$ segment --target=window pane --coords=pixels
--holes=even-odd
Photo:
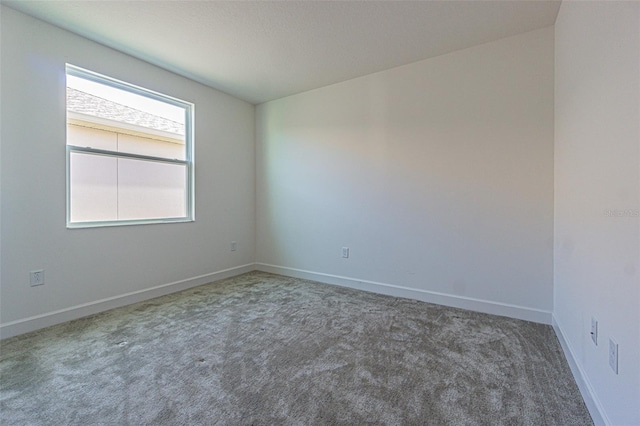
[[[187,194],[186,190],[187,166],[180,164],[161,163],[149,161],[118,158],[118,215],[120,220],[186,217],[187,213]]]
[[[185,108],[135,93],[71,75],[67,75],[67,124],[72,127],[66,144],[101,149],[113,149],[97,147],[107,136],[118,141],[114,151],[162,157],[163,158],[186,160],[185,126],[186,112]],[[84,130],[81,138],[76,137],[79,128],[90,129],[94,131]]]
[[[193,220],[192,176],[193,154],[192,125],[193,105],[181,100],[104,76],[67,64],[67,166],[68,227],[114,226],[118,224],[155,223],[159,221],[178,222]]]
[[[110,221],[117,220],[117,158],[91,154],[72,152],[70,158],[70,221],[75,222],[100,221]]]

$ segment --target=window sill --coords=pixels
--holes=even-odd
[[[195,222],[195,218],[172,218],[170,219],[156,219],[134,220],[108,221],[94,222],[68,222],[66,228],[69,229],[78,229],[93,228],[110,227],[157,224],[178,223]]]

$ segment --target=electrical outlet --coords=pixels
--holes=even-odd
[[[40,269],[42,270],[36,270],[30,271],[29,275],[30,279],[30,286],[37,286],[44,285],[45,281],[44,280],[44,270]]]
[[[598,324],[597,320],[593,317],[592,316],[591,323],[591,333],[590,331],[591,338],[595,345],[597,346],[598,342],[597,344],[598,329],[597,331]]]
[[[236,241],[232,241],[230,244],[230,248],[232,252],[237,250],[237,245]]]
[[[609,341],[609,364],[613,371],[617,374],[618,374],[618,345],[614,340],[610,338]]]
[[[342,258],[349,258],[349,247],[342,247]]]

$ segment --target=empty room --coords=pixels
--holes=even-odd
[[[640,425],[640,1],[66,1],[0,0],[0,424],[5,425],[357,425]]]

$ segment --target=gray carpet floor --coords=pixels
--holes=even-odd
[[[346,424],[431,425],[591,425],[591,421],[552,328],[548,326],[258,272],[254,272],[48,328],[2,341],[0,349],[0,424],[5,425],[273,425]]]

